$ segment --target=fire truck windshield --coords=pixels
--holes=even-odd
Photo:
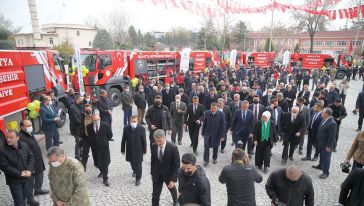
[[[81,54],[81,64],[86,66],[86,68],[90,71],[95,71],[96,65],[96,55],[94,54]]]

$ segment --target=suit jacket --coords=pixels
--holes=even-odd
[[[233,100],[230,104],[231,113],[234,114],[236,110],[240,109],[241,107],[242,101],[240,100],[239,99],[238,106],[236,106],[236,102],[234,101]]]
[[[183,123],[185,119],[184,117],[186,112],[187,112],[187,107],[185,103],[181,101],[179,104],[179,109],[183,111],[181,113],[177,112],[176,104],[177,104],[176,102],[172,102],[170,106],[170,109],[171,119],[173,123],[179,123],[183,124]]]
[[[311,112],[309,125],[308,126],[308,131],[310,136],[315,140],[318,138],[316,138],[317,136],[317,132],[320,124],[322,120],[322,117],[321,112],[316,118],[314,122],[313,119],[315,115],[317,113],[312,110]]]
[[[304,134],[305,130],[305,122],[304,117],[300,114],[298,113],[296,118],[294,122],[292,122],[291,117],[291,113],[289,112],[285,112],[282,117],[281,124],[281,130],[285,135],[292,136],[299,132],[302,134]]]
[[[239,138],[249,138],[247,137],[251,134],[253,134],[254,124],[254,118],[253,113],[252,111],[248,109],[246,114],[246,118],[244,122],[242,117],[243,111],[240,109],[235,112],[232,123],[232,127],[231,130],[233,131],[233,135]]]
[[[47,107],[44,105],[42,105],[40,111],[40,115],[42,122],[42,130],[45,131],[49,131],[57,129],[57,125],[55,120],[54,119],[58,116],[57,111],[53,105],[50,105],[51,109],[51,110]]]
[[[113,135],[110,124],[106,122],[101,121],[99,126],[99,130],[97,134],[95,131],[93,123],[88,125],[87,128],[87,132],[89,136],[89,137],[95,144],[97,152],[97,158],[99,163],[98,167],[100,168],[104,168],[108,166],[109,165],[111,160],[110,156],[109,143],[110,139],[112,139]]]
[[[175,100],[175,96],[176,94],[175,89],[171,88],[170,88],[167,94],[167,89],[163,89],[161,93],[162,93],[163,101],[163,105],[168,106],[166,107],[170,108],[170,104]]]
[[[42,154],[41,149],[37,141],[33,135],[31,135],[28,133],[22,130],[19,132],[20,140],[20,141],[24,142],[28,145],[30,150],[33,154],[34,160],[34,172],[38,174],[44,171],[45,170],[45,166]]]
[[[201,126],[202,121],[203,121],[205,109],[203,105],[202,104],[198,104],[195,113],[193,111],[193,104],[189,104],[187,108],[186,118],[185,119],[185,123],[189,126],[187,127],[197,126]],[[197,122],[195,121],[200,120],[200,124],[195,123]]]
[[[310,118],[310,110],[307,106],[303,106],[299,113],[304,117],[305,125],[306,130],[309,124]]]
[[[225,115],[226,131],[227,131],[231,128],[232,120],[232,115],[230,107],[226,105],[224,105],[223,110],[224,115]]]
[[[204,136],[205,144],[206,146],[206,142],[210,147],[218,147],[220,144],[220,140],[221,138],[225,138],[226,128],[225,116],[223,112],[219,111],[218,110],[214,116],[210,110],[207,111],[205,111],[202,130],[202,135]],[[210,139],[209,138],[211,137],[211,141],[209,141]]]
[[[334,119],[332,118],[330,118],[325,122],[324,118],[321,122],[318,128],[317,134],[318,146],[319,149],[322,149],[326,147],[332,148],[333,147],[336,135],[336,129],[337,125]]]
[[[179,152],[177,146],[172,143],[168,141],[167,140],[165,148],[162,161],[159,160],[158,151],[158,145],[154,143],[151,148],[151,170],[152,180],[154,181],[158,181],[160,176],[161,177],[163,181],[167,182],[174,181],[172,182],[177,182],[178,177],[178,173],[180,166],[180,157]]]
[[[314,105],[315,107],[315,105],[318,101],[319,100],[314,97],[313,96],[310,102],[309,106],[311,109]]]
[[[253,119],[256,119],[256,122],[255,120],[254,124],[261,119],[262,114],[265,110],[265,107],[261,104],[256,105],[258,106],[258,117]],[[255,116],[254,111],[255,104],[251,104],[250,103],[249,108],[253,113],[253,116],[254,114]]]
[[[282,108],[283,112],[289,112],[289,106],[287,101],[283,99],[284,100],[279,101],[278,105]]]
[[[75,103],[69,107],[69,113],[68,111],[70,122],[70,131],[73,136],[77,136],[80,137],[81,135],[81,134],[82,121],[84,114],[82,106]]]
[[[277,109],[277,118],[274,116],[276,115],[274,109],[273,109],[269,106],[270,107],[266,107],[265,110],[270,112],[271,113],[271,117],[270,119],[274,122],[278,129],[277,133],[280,135],[281,135],[281,121],[283,113],[283,112],[282,108],[278,106]]]
[[[266,107],[270,105],[270,100],[268,96],[269,95],[264,95],[263,97],[262,95],[261,104],[264,105]],[[269,97],[271,98],[274,96],[272,95]]]
[[[147,150],[146,143],[146,132],[145,128],[140,125],[139,125],[134,129],[130,126],[132,125],[127,125],[123,130],[123,134],[121,144],[121,153],[124,153],[126,150],[126,161],[134,163],[138,163],[143,161],[143,154],[146,154]]]
[[[306,107],[307,106],[309,102],[310,92],[311,91],[305,91],[305,93],[303,96],[304,91],[303,90],[299,92],[297,96],[297,98],[302,97],[306,100],[305,103]]]
[[[99,111],[100,115],[101,122],[102,121],[104,121],[110,124],[111,126],[112,120],[112,114],[111,116],[108,112],[108,110],[113,110],[113,105],[110,99],[106,98],[105,100],[103,97],[99,97],[101,98],[97,101],[97,107]]]
[[[270,132],[268,140],[271,146],[272,147],[273,147],[273,143],[278,141],[278,136],[275,125],[274,121],[270,120]],[[261,139],[262,135],[261,131],[263,122],[262,121],[258,121],[255,126],[253,138],[254,138],[254,141],[258,141],[256,142],[260,143],[262,142]]]

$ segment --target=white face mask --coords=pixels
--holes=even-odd
[[[53,104],[53,103],[52,99],[50,102],[49,100],[49,106]]]
[[[132,128],[136,128],[137,124],[138,123],[130,123]]]
[[[55,168],[57,168],[57,167],[61,166],[61,162],[57,161],[53,162],[50,162],[51,166]]]
[[[176,102],[179,103],[182,101],[180,99],[176,99]]]
[[[33,131],[33,127],[31,126],[26,128],[27,133],[31,134]]]
[[[92,99],[88,98],[86,100],[87,102],[91,102],[89,101]]]
[[[126,89],[124,90],[128,93],[130,90],[129,89]]]

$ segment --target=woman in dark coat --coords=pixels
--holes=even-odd
[[[270,166],[271,148],[273,147],[273,143],[277,141],[278,140],[274,122],[270,119],[271,113],[268,111],[266,111],[262,114],[261,121],[258,121],[255,127],[254,134],[254,143],[256,147],[255,166],[259,167],[257,168],[261,170],[264,163],[264,173],[267,173]]]

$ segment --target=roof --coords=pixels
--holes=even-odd
[[[318,32],[315,34],[315,38],[355,38],[356,34],[357,34],[357,30],[341,30],[339,31],[324,31]],[[298,38],[309,38],[309,36],[308,32],[303,32],[298,35]],[[359,30],[359,37],[364,37],[364,30]]]
[[[293,33],[285,31],[278,32],[273,30],[272,35],[275,38],[297,38],[298,36],[298,34]],[[263,38],[268,38],[270,36],[270,32],[248,32],[247,35],[248,37]]]
[[[64,24],[54,23],[50,23],[48,24],[44,24],[40,27],[43,29],[54,28],[60,28],[77,29],[81,29],[92,30],[96,30],[96,28],[87,26],[86,25],[78,24]]]

